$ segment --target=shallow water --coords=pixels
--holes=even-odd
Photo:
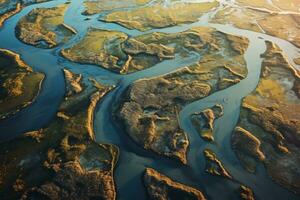
[[[247,78],[227,89],[215,93],[205,98],[187,105],[180,113],[180,125],[187,132],[190,142],[190,146],[188,154],[188,165],[184,166],[180,163],[148,152],[136,145],[126,134],[116,121],[112,113],[122,100],[122,92],[133,82],[140,79],[160,76],[197,62],[202,56],[193,52],[186,58],[182,58],[178,55],[172,60],[165,61],[151,68],[128,75],[119,75],[96,66],[77,64],[64,60],[59,54],[60,48],[65,48],[72,45],[82,38],[90,27],[122,31],[131,36],[146,34],[136,30],[129,30],[116,24],[103,22],[98,20],[101,16],[97,15],[91,16],[87,22],[86,17],[79,14],[83,11],[82,0],[73,0],[65,16],[65,23],[75,28],[78,34],[66,44],[51,50],[38,49],[34,47],[23,44],[15,38],[14,28],[20,19],[34,8],[43,7],[52,7],[68,1],[61,0],[38,4],[27,7],[21,12],[8,20],[0,31],[0,48],[6,48],[21,54],[24,61],[38,71],[45,73],[46,77],[40,93],[35,102],[12,117],[0,122],[0,140],[7,140],[15,137],[27,131],[39,129],[46,126],[54,116],[64,95],[64,79],[61,69],[65,67],[77,73],[94,77],[101,82],[106,84],[115,85],[115,89],[106,96],[96,109],[94,127],[97,141],[101,143],[112,143],[118,145],[121,151],[120,158],[115,173],[115,177],[118,193],[118,199],[146,199],[141,177],[145,167],[152,167],[178,181],[202,190],[212,199],[235,199],[239,196],[233,193],[241,183],[247,185],[253,189],[257,199],[297,199],[292,193],[282,188],[270,180],[262,165],[256,174],[250,174],[241,167],[230,146],[230,136],[238,120],[242,98],[255,89],[259,80],[261,61],[260,55],[265,51],[265,40],[269,40],[280,46],[293,66],[300,69],[293,61],[295,57],[300,55],[298,48],[284,40],[264,34],[238,29],[228,25],[209,24],[208,20],[217,10],[211,12],[201,18],[195,23],[147,31],[147,33],[158,31],[159,32],[172,33],[181,32],[193,27],[202,26],[214,27],[220,31],[231,34],[245,36],[250,40],[250,45],[245,55],[248,69]],[[210,107],[218,103],[224,105],[224,116],[216,121],[215,144],[210,144],[203,141],[193,127],[189,118],[190,114]],[[205,163],[202,152],[206,147],[215,151],[235,180],[232,181],[209,175],[204,171]],[[218,9],[233,3],[233,1],[220,1],[224,4]]]

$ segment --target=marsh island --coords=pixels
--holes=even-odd
[[[173,200],[220,200],[300,199],[300,53],[300,1],[293,0],[110,0],[0,0],[0,200],[45,200],[71,199],[76,200],[130,200],[134,199]]]

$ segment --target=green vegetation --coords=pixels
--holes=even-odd
[[[125,0],[121,1],[115,0],[85,0],[84,3],[86,9],[84,12],[85,15],[91,15],[100,13],[117,9],[122,9],[145,5],[147,3],[151,1],[149,0]]]
[[[39,92],[41,84],[44,78],[44,74],[35,72],[21,60],[20,56],[8,50],[0,49],[0,111],[0,118],[5,118],[12,114],[16,113],[21,109],[29,105],[35,98]]]
[[[18,38],[25,43],[43,48],[52,48],[56,46],[69,40],[76,32],[75,30],[65,24],[64,23],[64,14],[69,5],[65,4],[60,6],[52,8],[40,8],[32,10],[31,12],[20,20],[16,28],[16,33]]]
[[[185,39],[186,46],[194,49],[203,55],[202,59],[197,63],[172,73],[159,77],[148,79],[144,79],[134,82],[124,94],[124,100],[117,114],[124,125],[130,137],[137,143],[144,148],[155,152],[155,153],[180,160],[182,163],[186,163],[186,153],[189,143],[186,133],[180,128],[178,120],[178,114],[183,107],[191,103],[207,96],[215,92],[228,87],[239,82],[246,74],[246,65],[242,55],[232,47],[231,42],[227,38],[228,35],[209,28],[197,28],[177,35],[180,41],[181,35],[189,34],[193,40]],[[231,57],[227,58],[219,54],[221,50],[225,55],[231,55]],[[242,39],[238,41],[247,43],[247,39]],[[247,44],[243,46],[247,49]],[[167,40],[161,40],[168,42]]]
[[[39,3],[48,1],[52,1],[50,0],[33,0],[29,1],[19,0],[0,0],[0,27],[3,25],[4,21],[21,11],[23,7],[30,4]]]
[[[299,174],[297,170],[300,162],[299,148],[300,140],[299,134],[300,124],[300,77],[297,71],[291,67],[279,47],[270,42],[267,42],[267,50],[263,55],[264,59],[260,81],[256,90],[246,97],[243,102],[240,118],[239,126],[234,133],[232,139],[232,145],[243,166],[250,172],[254,172],[259,162],[263,162],[269,174],[273,180],[285,187],[299,194],[300,194]]]
[[[217,0],[212,2],[204,3],[189,3],[173,2],[168,5],[161,3],[157,3],[151,6],[143,7],[128,11],[119,11],[113,12],[107,15],[103,20],[107,22],[112,22],[117,23],[127,28],[132,29],[136,29],[144,31],[154,28],[161,28],[183,24],[187,23],[191,23],[196,21],[205,13],[218,6]]]
[[[114,200],[116,198],[115,189],[113,178],[113,171],[118,158],[118,148],[109,144],[99,144],[94,141],[93,122],[93,116],[96,105],[107,92],[111,89],[99,84],[95,85],[91,80],[86,80],[78,82],[86,89],[73,93],[67,91],[66,98],[62,103],[56,116],[48,126],[40,130],[27,133],[20,137],[8,142],[1,143],[0,148],[0,152],[7,152],[0,155],[0,196],[9,199],[58,199],[62,198],[69,199],[83,199],[87,198],[108,199]],[[73,74],[66,70],[65,74]],[[69,84],[69,78],[65,80]]]
[[[283,14],[279,12],[277,7],[272,7],[276,11],[266,11],[256,8],[251,8],[247,7],[248,4],[252,5],[253,4],[258,5],[263,4],[261,5],[264,9],[264,4],[271,5],[267,2],[263,2],[260,0],[257,1],[260,3],[256,3],[256,1],[249,1],[245,0],[242,4],[245,7],[228,7],[224,9],[219,11],[212,20],[213,23],[232,24],[238,28],[245,29],[253,31],[266,33],[270,35],[284,39],[291,42],[293,44],[298,47],[300,47],[300,19],[299,15],[295,14]],[[272,3],[281,2],[278,4],[283,4],[291,1],[275,1]]]
[[[125,34],[121,32],[97,29],[90,29],[85,37],[71,48],[61,50],[61,54],[66,58],[75,62],[91,64],[95,64],[113,71],[124,74],[139,71],[151,67],[156,64],[168,59],[173,59],[176,53],[180,54],[182,56],[187,56],[191,50],[199,53],[203,52],[207,48],[211,46],[211,49],[218,48],[216,42],[216,38],[220,37],[227,41],[229,48],[229,50],[225,52],[234,59],[241,59],[240,55],[243,54],[248,45],[248,40],[244,38],[223,34],[207,28],[194,28],[184,32],[171,34],[159,33],[152,33],[130,38]],[[238,66],[233,69],[240,73],[244,73]]]

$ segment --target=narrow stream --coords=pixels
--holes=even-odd
[[[32,5],[25,8],[18,14],[9,19],[0,30],[0,48],[5,48],[16,52],[21,55],[25,62],[36,70],[45,73],[46,77],[40,93],[35,102],[12,117],[8,119],[0,121],[0,141],[11,139],[27,131],[39,129],[46,126],[54,116],[64,95],[64,79],[61,69],[65,67],[70,69],[76,73],[94,77],[103,83],[117,86],[116,88],[106,96],[96,109],[94,126],[97,141],[101,143],[114,143],[120,148],[121,155],[115,173],[115,177],[118,193],[118,199],[145,199],[146,195],[142,183],[141,175],[146,167],[152,167],[175,180],[202,190],[207,195],[212,199],[237,199],[237,195],[232,191],[238,188],[240,184],[245,184],[253,189],[257,199],[298,199],[293,194],[274,183],[267,175],[264,167],[260,166],[257,174],[250,174],[242,168],[231,149],[230,142],[231,134],[238,120],[241,102],[243,98],[256,88],[259,79],[262,60],[260,56],[266,49],[265,40],[269,40],[275,43],[282,49],[293,66],[300,69],[292,60],[300,54],[300,50],[287,41],[261,33],[238,29],[228,25],[210,24],[208,19],[215,14],[217,10],[234,3],[234,1],[223,1],[220,7],[216,10],[203,16],[195,23],[160,29],[155,29],[145,32],[130,30],[116,24],[99,21],[100,15],[92,15],[87,21],[85,16],[81,15],[83,8],[83,0],[72,0],[69,8],[65,16],[65,23],[75,28],[78,33],[68,43],[51,50],[40,49],[24,44],[16,38],[14,33],[15,27],[19,20],[34,8],[51,7],[67,2],[66,0],[58,0],[49,2]],[[249,75],[239,83],[227,89],[215,93],[205,98],[187,105],[180,113],[180,125],[187,132],[190,142],[188,157],[188,165],[186,166],[176,161],[153,154],[144,150],[133,142],[116,122],[113,111],[122,101],[121,96],[125,89],[133,82],[140,79],[160,76],[197,62],[202,57],[192,51],[188,57],[183,58],[178,55],[172,60],[165,61],[151,68],[128,75],[120,75],[96,66],[72,63],[60,57],[59,52],[62,48],[69,47],[84,37],[90,27],[122,31],[130,36],[134,36],[152,32],[159,32],[172,33],[181,32],[197,26],[213,27],[222,32],[247,37],[250,41],[250,45],[245,55]],[[224,116],[216,121],[215,145],[203,141],[193,127],[189,118],[190,114],[210,107],[216,104],[222,104],[224,108]],[[204,171],[205,163],[202,152],[206,147],[215,151],[235,180],[232,181],[209,175]]]

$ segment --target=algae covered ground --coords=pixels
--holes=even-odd
[[[0,0],[0,200],[21,200],[58,200],[62,199],[83,200],[147,199],[156,200],[212,200],[300,199],[300,2],[296,0],[128,0],[122,1],[110,0]]]

